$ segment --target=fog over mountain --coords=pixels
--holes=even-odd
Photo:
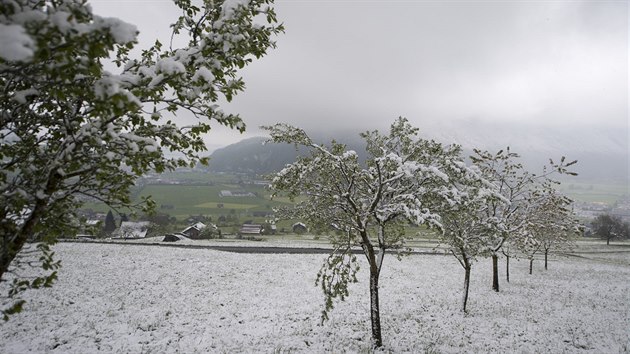
[[[248,128],[244,135],[221,127],[214,127],[205,140],[211,151],[246,138],[263,135],[258,126],[287,122],[324,137],[355,138],[358,131],[384,129],[398,116],[405,116],[427,136],[446,143],[457,142],[469,149],[473,147],[496,150],[510,146],[535,166],[545,163],[549,157],[565,155],[579,160],[580,178],[628,179],[628,101],[628,47],[629,9],[627,1],[487,1],[480,0],[438,1],[411,0],[399,1],[348,0],[344,1],[310,1],[278,0],[275,5],[279,20],[285,24],[286,32],[277,38],[277,48],[239,72],[247,88],[230,102],[219,102],[226,112],[241,114]],[[158,38],[163,43],[170,43],[170,24],[176,20],[179,11],[170,1],[155,1],[149,6],[143,1],[101,1],[92,2],[96,13],[120,18],[136,25],[140,31],[139,48],[150,47]],[[175,119],[192,122],[196,119],[181,113]],[[253,155],[269,162],[273,154],[266,157]]]
[[[495,151],[509,147],[512,151],[521,154],[521,161],[533,172],[539,171],[551,159],[558,160],[563,156],[571,160],[578,160],[578,164],[572,169],[580,175],[575,180],[618,181],[629,181],[628,172],[628,151],[626,131],[602,127],[588,131],[574,127],[543,127],[524,124],[516,127],[512,124],[486,123],[479,121],[468,120],[447,126],[425,125],[420,133],[422,137],[439,141],[445,144],[457,143],[463,147],[466,155],[472,154],[472,148]],[[294,160],[298,153],[292,145],[263,144],[267,139],[263,137],[253,137],[217,150],[212,154],[210,166],[213,170],[222,171],[260,173],[266,174],[280,169]],[[323,131],[307,130],[317,143],[327,143],[333,139],[346,144],[348,148],[363,154],[364,145],[358,133],[365,129],[324,130]]]
[[[629,159],[628,134],[626,130],[600,126],[591,127],[587,129],[576,126],[548,126],[532,125],[524,123],[503,123],[499,122],[487,123],[470,120],[451,125],[452,129],[443,129],[429,133],[437,140],[444,142],[454,142],[460,144],[466,149],[477,148],[495,151],[509,146],[513,151],[520,154],[525,165],[534,172],[538,170],[551,159],[558,160],[562,155],[571,160],[579,160],[574,169],[579,174],[579,180],[587,179],[629,181]]]

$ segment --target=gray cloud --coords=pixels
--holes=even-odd
[[[628,4],[617,1],[351,1],[280,1],[276,5],[278,16],[286,25],[286,33],[278,39],[278,48],[243,71],[247,89],[225,108],[229,111],[240,112],[248,125],[249,134],[259,134],[257,126],[281,121],[319,130],[350,129],[361,130],[384,127],[399,115],[407,116],[412,122],[431,131],[466,129],[456,134],[475,135],[475,129],[460,122],[478,121],[484,129],[496,122],[518,126],[554,127],[571,126],[572,134],[587,136],[590,127],[599,126],[628,131]],[[142,45],[149,45],[152,35],[167,41],[169,17],[174,19],[173,6],[163,2],[119,2],[98,1],[93,4],[97,13],[118,17],[138,25],[143,34]],[[209,135],[209,143],[218,145],[238,139],[238,135],[221,129]]]

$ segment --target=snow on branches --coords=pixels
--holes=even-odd
[[[272,38],[284,29],[277,22],[270,0],[231,1],[204,1],[199,8],[189,0],[174,0],[181,16],[172,26],[173,37],[183,37],[184,47],[165,47],[158,41],[135,59],[129,54],[136,44],[137,28],[116,18],[104,18],[94,14],[86,0],[11,0],[0,3],[0,83],[3,89],[0,102],[0,235],[4,241],[0,249],[0,279],[26,240],[41,237],[43,229],[52,236],[73,234],[74,230],[73,213],[86,197],[100,200],[114,207],[133,207],[129,192],[137,177],[150,170],[162,171],[206,161],[199,154],[206,149],[202,135],[209,131],[212,121],[242,131],[246,127],[238,115],[224,113],[217,103],[222,97],[228,101],[245,87],[238,70],[276,46]],[[193,124],[178,122],[177,116],[185,112],[197,118]],[[112,61],[118,66],[117,72],[106,72],[103,64]],[[152,202],[145,201],[139,204],[151,208]],[[165,152],[179,152],[177,156]]]
[[[323,319],[332,308],[333,299],[347,296],[347,284],[355,280],[356,269],[355,258],[350,256],[352,246],[360,246],[369,264],[370,278],[372,336],[376,347],[382,344],[378,295],[378,281],[386,250],[390,249],[398,251],[402,249],[405,234],[403,226],[408,223],[443,228],[438,211],[464,197],[458,189],[452,187],[452,179],[448,171],[459,170],[463,176],[475,175],[474,171],[468,169],[459,156],[460,150],[459,146],[444,146],[434,141],[418,138],[418,128],[413,128],[405,118],[400,118],[391,125],[389,134],[383,135],[377,131],[366,132],[361,135],[366,143],[367,159],[361,163],[356,152],[346,150],[345,146],[334,141],[328,146],[317,144],[301,129],[284,124],[264,127],[271,134],[271,141],[278,143],[287,143],[306,147],[311,154],[299,158],[274,176],[271,185],[274,195],[283,193],[294,199],[303,196],[294,208],[279,210],[280,217],[306,220],[312,227],[329,233],[336,250],[321,268],[318,278],[326,298],[326,304]]]
[[[490,200],[484,212],[484,220],[491,220],[496,226],[487,233],[484,238],[488,252],[492,258],[493,266],[493,289],[499,292],[498,269],[497,265],[499,253],[506,243],[519,240],[527,236],[527,226],[535,219],[532,215],[537,207],[539,200],[540,191],[558,183],[550,178],[553,174],[577,175],[568,169],[578,161],[567,162],[563,156],[558,164],[550,160],[549,165],[544,167],[542,173],[538,175],[528,172],[518,160],[519,155],[510,151],[509,147],[505,150],[501,150],[494,154],[487,151],[474,150],[475,154],[471,158],[474,164],[488,181],[496,186],[496,192],[503,198]]]

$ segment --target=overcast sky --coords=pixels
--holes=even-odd
[[[224,110],[241,113],[248,127],[248,136],[259,134],[258,125],[287,122],[309,129],[349,129],[362,130],[387,127],[397,116],[406,116],[417,126],[427,131],[468,129],[457,134],[474,134],[474,127],[486,128],[495,124],[510,127],[536,126],[556,128],[566,126],[583,131],[602,126],[610,131],[623,132],[627,150],[628,124],[628,3],[624,1],[383,1],[322,1],[278,0],[275,5],[279,20],[285,24],[286,33],[277,38],[277,48],[242,72],[247,88]],[[114,16],[137,25],[140,31],[140,47],[146,47],[157,37],[166,42],[169,36],[168,25],[178,14],[170,1],[119,1],[97,0],[92,2],[95,13],[104,16]],[[218,129],[209,134],[208,145],[221,145],[241,139],[239,134]]]

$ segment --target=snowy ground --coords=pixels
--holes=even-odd
[[[304,235],[300,236],[294,235],[282,236],[257,236],[257,240],[238,239],[232,238],[215,239],[197,240],[187,239],[176,242],[163,242],[164,236],[142,238],[140,239],[125,239],[127,240],[115,239],[83,240],[81,241],[88,242],[122,243],[126,244],[130,243],[172,245],[217,246],[234,246],[259,247],[291,247],[296,248],[311,247],[329,249],[333,248],[326,237],[320,237],[312,235]],[[439,241],[430,239],[417,239],[406,240],[405,246],[418,250],[426,251],[431,250],[439,246]]]
[[[26,293],[26,310],[0,325],[0,353],[50,352],[55,353],[133,353],[336,352],[370,352],[366,273],[362,271],[359,283],[352,286],[350,297],[334,309],[329,322],[318,325],[323,299],[313,280],[325,255],[275,255],[237,254],[201,249],[187,249],[123,245],[62,243],[54,248],[64,263],[54,288]],[[410,255],[399,262],[392,257],[387,259],[381,278],[381,301],[385,352],[480,352],[621,353],[630,352],[630,253],[593,254],[552,260],[549,271],[544,271],[540,262],[535,264],[534,275],[528,276],[528,262],[512,262],[511,283],[503,282],[500,294],[490,291],[490,265],[488,259],[474,265],[468,313],[465,317],[459,310],[463,272],[452,256]]]

